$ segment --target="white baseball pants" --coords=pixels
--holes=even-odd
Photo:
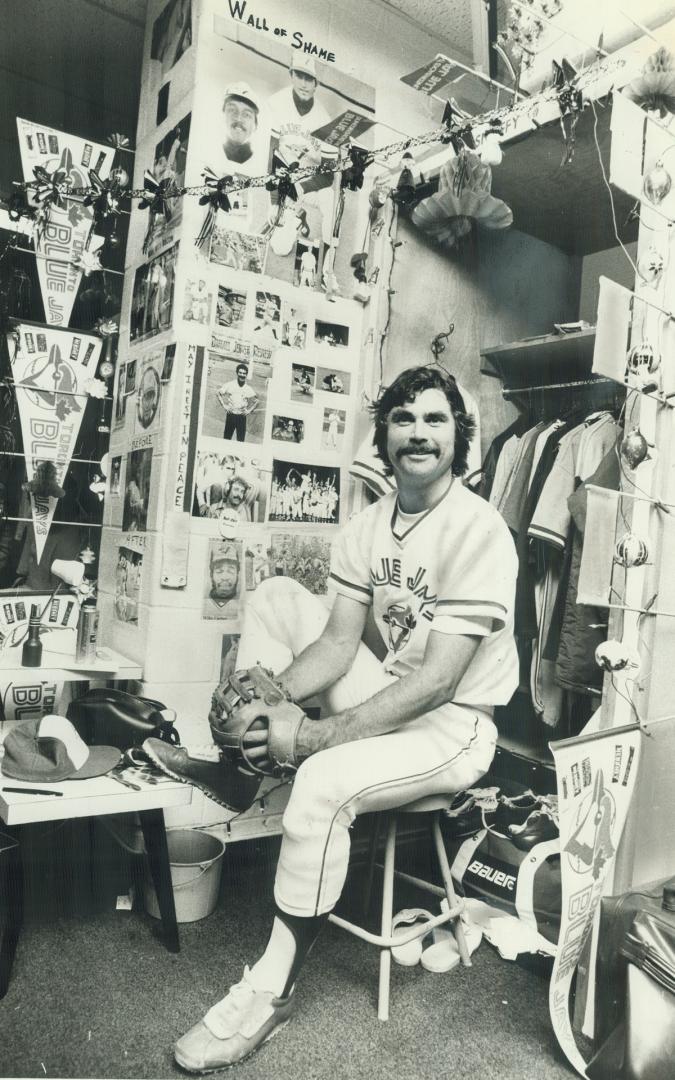
[[[347,743],[319,752],[300,764],[283,819],[283,836],[275,883],[275,899],[280,909],[292,914],[309,917],[329,912],[337,903],[347,874],[350,846],[349,829],[357,814],[394,808],[426,796],[458,792],[473,785],[488,769],[494,755],[496,732],[489,710],[454,703],[445,705],[403,725],[393,733]],[[329,615],[327,603],[290,578],[276,577],[264,581],[248,599],[237,660],[238,669],[260,662],[278,674],[321,633]],[[329,716],[367,700],[395,679],[362,642],[351,670],[321,696],[323,716]]]

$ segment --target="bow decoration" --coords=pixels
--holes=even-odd
[[[103,270],[98,252],[93,252],[84,248],[73,260],[72,265],[82,273],[84,277],[88,277],[93,273]]]
[[[112,215],[120,215],[120,187],[114,177],[103,180],[93,168],[89,173],[91,188],[90,192],[84,197],[83,202],[85,206],[91,206],[97,219],[103,220]]]
[[[234,179],[230,174],[219,178],[211,168],[207,166],[203,171],[204,184],[209,190],[199,198],[199,205],[208,205],[206,215],[199,233],[195,241],[196,246],[201,248],[211,235],[214,229],[218,211],[221,210],[226,213],[231,210],[231,204],[228,193],[230,185]]]
[[[36,200],[43,208],[48,209],[53,206],[62,209],[66,207],[66,198],[70,189],[70,184],[67,172],[57,168],[52,174],[41,166],[34,166],[33,171],[35,180],[28,185],[34,190]]]
[[[146,169],[144,176],[144,194],[139,204],[139,209],[149,209],[149,220],[142,251],[147,252],[149,244],[157,219],[162,217],[167,225],[171,220],[173,213],[170,200],[177,195],[179,191],[172,176],[158,180],[151,171]]]
[[[563,59],[560,65],[553,60],[553,83],[560,111],[560,121],[565,147],[561,165],[570,164],[574,156],[575,144],[575,132],[579,117],[584,107],[583,94],[576,84],[577,78],[577,72],[567,60]]]
[[[341,178],[341,186],[351,191],[357,191],[362,189],[364,181],[364,175],[366,168],[371,165],[374,159],[374,155],[369,151],[355,144],[349,146],[349,154],[350,164],[343,170]]]

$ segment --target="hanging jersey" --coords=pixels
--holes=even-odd
[[[348,522],[333,547],[330,581],[333,590],[372,607],[375,621],[388,650],[383,667],[399,677],[421,667],[430,631],[481,636],[480,643],[452,698],[458,703],[486,706],[507,703],[518,684],[518,662],[513,633],[513,611],[517,566],[515,547],[505,523],[495,509],[455,480],[446,495],[436,506],[411,519],[400,513],[395,492],[387,495]]]

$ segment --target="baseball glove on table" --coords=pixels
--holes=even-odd
[[[218,686],[213,695],[209,720],[214,740],[222,749],[223,757],[238,768],[258,775],[279,777],[297,769],[299,762],[296,746],[298,733],[306,714],[292,700],[267,669],[257,665],[249,669],[238,671]]]

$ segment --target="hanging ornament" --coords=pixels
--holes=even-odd
[[[371,190],[369,194],[369,201],[371,208],[375,211],[380,210],[385,204],[387,200],[387,193],[385,188],[381,184],[376,184]]]
[[[107,142],[116,149],[129,149],[130,143],[130,138],[121,133],[113,132],[107,137]]]
[[[489,166],[484,164],[476,153],[467,150],[461,157],[452,155],[440,169],[438,192],[419,202],[411,214],[411,221],[440,246],[451,247],[471,231],[473,222],[480,228],[493,230],[509,228],[513,221],[513,213],[506,203],[491,194],[492,172]],[[464,173],[461,195],[456,194],[457,187],[456,172],[461,168]]]
[[[353,143],[349,148],[350,165],[342,172],[341,179],[341,186],[352,191],[356,191],[361,190],[363,186],[365,169],[371,165],[373,160],[373,156],[371,152]]]
[[[113,374],[115,369],[113,363],[107,360],[100,362],[98,372],[102,379],[107,381]]]
[[[675,112],[675,58],[666,47],[661,47],[647,59],[640,75],[623,89],[624,95],[648,112],[656,112],[661,119]]]
[[[652,245],[638,258],[637,265],[638,274],[645,283],[654,287],[658,284],[665,267],[665,260],[663,255]]]
[[[73,259],[72,264],[75,268],[81,271],[84,277],[88,277],[93,273],[103,270],[98,252],[93,252],[89,250],[85,249]]]
[[[631,348],[628,354],[624,379],[626,383],[642,392],[647,393],[660,389],[660,376],[658,372],[661,362],[661,357],[648,340],[643,340]]]
[[[619,672],[628,677],[634,677],[639,670],[641,661],[637,650],[620,641],[610,639],[597,646],[595,653],[595,659],[598,666],[609,672]]]
[[[208,192],[200,197],[198,205],[208,205],[207,213],[199,233],[195,241],[196,246],[201,248],[213,232],[218,210],[228,213],[231,209],[231,204],[228,194],[229,185],[233,183],[233,176],[227,175],[219,178],[209,166],[203,170],[203,179]]]
[[[646,460],[651,460],[651,456],[649,452],[653,447],[646,439],[638,428],[634,428],[626,434],[622,440],[620,447],[620,453],[622,457],[631,470],[635,470],[640,464]]]
[[[653,167],[644,177],[643,187],[643,191],[648,200],[655,205],[659,205],[670,192],[672,184],[672,179],[670,174],[664,166],[663,162],[660,158]]]
[[[126,188],[129,183],[129,173],[121,166],[117,165],[111,169],[109,179],[114,182],[114,184],[120,188]]]
[[[92,481],[89,485],[89,490],[94,494],[95,494],[100,502],[104,501],[106,486],[106,480],[98,473],[94,473]]]
[[[103,181],[95,170],[90,170],[89,175],[91,190],[83,199],[84,205],[92,207],[98,223],[102,222],[112,215],[120,215],[120,198],[122,186],[112,176]]]
[[[565,147],[561,165],[570,164],[574,156],[575,144],[575,132],[579,117],[584,107],[583,94],[576,84],[577,76],[576,70],[564,57],[559,65],[554,59],[552,63],[553,69],[553,86],[555,90],[560,112],[560,121]]]
[[[646,541],[634,533],[627,532],[617,541],[615,555],[616,561],[627,567],[637,567],[645,564],[649,556],[649,549]]]
[[[78,558],[85,566],[93,564],[96,560],[96,555],[92,548],[88,544],[85,548],[79,552]]]
[[[480,143],[479,155],[483,163],[492,167],[500,165],[503,160],[503,152],[501,148],[498,132],[493,131],[488,131]]]
[[[406,151],[402,156],[401,162],[402,168],[397,183],[396,188],[392,191],[391,196],[394,202],[398,205],[404,207],[410,207],[414,201],[415,197],[414,157],[410,151]]]
[[[107,390],[105,382],[101,379],[93,377],[84,382],[84,391],[91,397],[97,399],[101,399],[105,398]]]

